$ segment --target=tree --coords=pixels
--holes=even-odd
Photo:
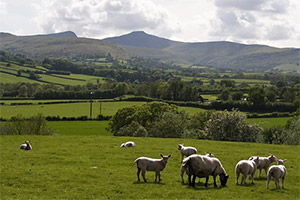
[[[249,100],[253,105],[255,107],[260,107],[265,105],[265,95],[264,88],[260,86],[253,86],[255,87],[251,87],[249,93]]]
[[[222,99],[220,100],[226,101],[230,99],[230,91],[228,89],[224,89],[220,95],[219,94],[219,99]]]
[[[244,95],[243,92],[234,92],[233,94],[232,92],[231,98],[232,96],[232,100],[237,101],[238,101],[242,99]]]

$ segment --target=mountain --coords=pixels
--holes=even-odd
[[[86,38],[78,38],[75,33],[70,31],[66,32],[51,34],[41,35],[25,36],[19,36],[13,35],[9,33],[0,33],[0,49],[15,54],[22,54],[33,59],[43,59],[48,57],[52,57],[56,58],[61,57],[69,58],[92,57],[102,57],[109,53],[111,53],[113,56],[117,56],[121,58],[129,58],[130,54],[123,48],[119,46],[112,43],[101,40],[92,39]]]
[[[199,65],[213,66],[220,68],[247,69],[245,70],[262,71],[270,70],[279,66],[289,65],[290,66],[299,67],[299,49],[293,48],[277,48],[264,45],[248,45],[230,42],[221,41],[219,42],[202,42],[194,43],[178,42],[150,35],[142,31],[137,31],[121,36],[104,39],[105,40],[120,45],[132,54],[137,56],[162,60],[177,62],[186,62]]]

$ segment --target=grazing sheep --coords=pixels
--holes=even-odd
[[[30,141],[25,141],[25,144],[21,144],[20,147],[20,149],[27,150],[31,150],[32,148],[31,144],[30,146]]]
[[[167,164],[168,160],[171,156],[171,154],[167,156],[161,154],[159,155],[163,158],[159,159],[154,159],[145,157],[141,157],[137,158],[134,162],[136,163],[137,167],[137,177],[139,182],[140,180],[139,175],[142,170],[142,175],[144,182],[148,182],[146,181],[145,172],[148,171],[155,171],[156,173],[155,178],[155,182],[157,182],[157,177],[159,183],[161,180],[160,176],[160,172],[163,171]]]
[[[220,177],[220,181],[222,186],[225,186],[227,182],[229,176],[227,174],[220,161],[216,158],[206,156],[198,155],[192,155],[183,160],[182,166],[187,169],[188,169],[188,180],[189,184],[193,187],[195,187],[195,181],[196,177],[203,178],[201,177],[206,177],[205,187],[207,187],[207,184],[209,179],[209,175],[212,175],[214,180],[214,186],[217,187],[216,180],[216,176],[219,175]],[[191,177],[193,174],[193,178],[191,182]]]
[[[278,165],[274,165],[269,168],[267,174],[267,189],[269,189],[269,184],[271,177],[274,177],[275,181],[276,188],[279,189],[280,189],[280,182],[279,180],[281,177],[282,181],[282,189],[284,189],[284,180],[287,173],[287,171],[284,165],[284,163],[288,160],[280,160],[280,158],[277,162]]]
[[[181,176],[182,184],[184,184],[184,178],[183,177],[185,171],[188,176],[189,172],[187,167],[186,169],[186,166],[181,165]],[[215,156],[211,153],[208,153],[203,156],[211,157],[213,157]],[[185,162],[185,160],[188,158],[186,158],[182,161]],[[200,179],[199,177],[199,181],[200,183]]]
[[[249,179],[251,179],[253,185],[254,183],[254,175],[256,170],[259,163],[259,157],[258,157],[251,160],[243,160],[239,161],[235,167],[236,179],[236,184],[238,184],[238,181],[240,173],[243,175],[241,183],[241,185],[245,184],[246,182],[247,175],[249,175]]]
[[[185,155],[187,157],[193,154],[197,154],[197,149],[193,147],[184,147],[183,144],[179,144],[178,146],[178,150],[180,150],[182,158],[181,157],[181,162],[182,162]]]
[[[121,147],[135,147],[135,143],[131,141],[128,141],[128,142],[121,144],[120,148]]]
[[[259,169],[259,173],[258,178],[260,178],[261,174],[261,170],[264,169],[267,176],[267,170],[271,163],[273,162],[277,162],[278,159],[273,155],[271,153],[270,156],[266,157],[259,157],[259,161],[260,161],[258,165],[257,166],[258,171]],[[256,157],[258,156],[253,156],[248,159],[251,160],[255,158]]]

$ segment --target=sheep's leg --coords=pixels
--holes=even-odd
[[[159,171],[158,173],[159,177],[159,181],[161,181],[161,175]]]
[[[183,162],[184,156],[182,153],[181,164]]]
[[[216,176],[214,174],[213,178],[214,182],[214,187],[217,187],[216,180]]]
[[[254,174],[250,174],[251,182],[253,185],[254,183]]]
[[[184,171],[181,171],[181,176],[182,184],[184,184]]]
[[[192,186],[192,187],[196,187],[195,186],[196,175],[193,175]]]
[[[147,171],[142,170],[142,175],[144,182],[147,182],[145,176],[145,172]]]
[[[282,189],[284,189],[284,176],[282,179]]]
[[[277,190],[278,189],[280,189],[279,180],[279,178],[275,178],[275,182]]]
[[[192,184],[191,179],[191,175],[189,173],[188,178],[188,183],[190,187]]]
[[[267,181],[266,186],[268,190],[269,188],[269,186],[270,178],[271,177],[267,176]]]
[[[261,176],[261,169],[259,169],[259,173],[258,178],[262,177]]]
[[[156,172],[155,175],[155,182],[157,182],[158,172]]]
[[[205,187],[209,186],[208,185],[209,176],[206,177]]]
[[[139,177],[141,170],[140,168],[137,168],[137,175],[138,181],[140,181],[140,177]]]
[[[240,173],[236,173],[236,184],[238,184],[238,181]]]
[[[267,168],[264,168],[266,176],[267,176]]]
[[[245,174],[243,174],[242,181],[241,185],[242,183],[242,185],[246,183],[246,181],[247,175]]]

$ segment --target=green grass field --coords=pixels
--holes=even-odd
[[[251,118],[247,119],[247,122],[250,123],[255,123],[259,125],[261,127],[265,128],[269,128],[275,126],[284,126],[291,117],[280,117],[278,118]]]
[[[299,171],[299,146],[294,146],[258,144],[252,143],[223,142],[187,139],[138,138],[102,136],[0,136],[1,168],[1,199],[294,199],[299,199],[300,192]],[[180,175],[180,154],[176,147],[180,143],[195,146],[200,154],[211,152],[219,158],[230,177],[226,187],[213,188],[212,176],[209,182],[208,189],[204,187],[202,178],[201,184],[197,184],[195,189],[181,184]],[[261,179],[255,179],[254,186],[249,183],[245,186],[235,185],[234,167],[239,160],[248,158],[253,155],[267,156],[270,152],[282,159],[287,159],[286,167],[288,172],[285,182],[285,189],[276,190],[273,179],[270,185],[270,190],[266,189],[265,173]],[[159,158],[160,153],[173,155],[161,175],[162,181],[158,184],[154,183],[154,172],[146,172],[147,183],[137,182],[134,160],[141,156]],[[18,148],[25,140],[30,140],[33,147],[32,151],[23,151]],[[120,149],[120,144],[129,140],[136,141],[136,148]]]

